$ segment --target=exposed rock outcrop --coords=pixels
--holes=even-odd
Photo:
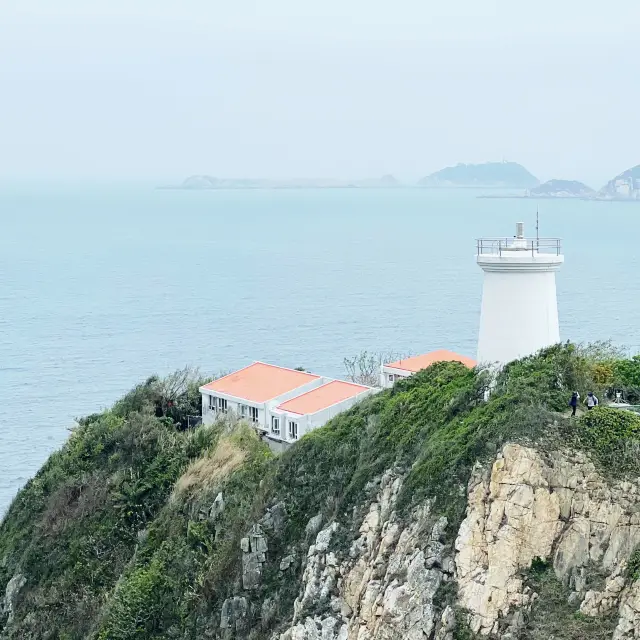
[[[223,637],[231,639],[235,637],[235,632],[242,630],[245,626],[248,609],[248,604],[246,598],[242,597],[234,597],[227,599],[223,602],[221,616],[220,628],[223,632]]]
[[[640,542],[640,492],[634,483],[606,481],[584,454],[555,451],[545,455],[532,448],[509,443],[489,467],[477,466],[469,485],[467,515],[459,529],[454,554],[443,542],[447,519],[434,517],[429,502],[414,510],[407,524],[399,521],[394,508],[404,477],[389,470],[381,479],[378,492],[361,524],[358,537],[351,545],[347,559],[339,563],[331,545],[340,525],[334,521],[321,530],[309,549],[301,593],[296,601],[293,625],[280,636],[280,640],[370,640],[421,639],[452,640],[457,619],[451,606],[439,611],[433,599],[444,582],[457,578],[459,607],[467,612],[472,632],[495,637],[515,637],[524,620],[522,613],[530,609],[538,596],[526,583],[525,574],[535,560],[547,561],[560,579],[571,588],[571,599],[585,616],[607,616],[619,611],[620,618],[615,639],[640,638],[640,587],[627,584],[626,562]],[[594,574],[603,574],[602,590],[588,588],[588,579]]]
[[[257,588],[260,584],[262,576],[262,567],[266,559],[266,553],[268,549],[267,540],[263,533],[262,528],[258,525],[254,525],[248,537],[241,539],[242,561],[242,581],[244,589],[250,590]]]
[[[20,591],[26,583],[26,577],[21,573],[20,573],[13,576],[6,586],[4,599],[0,603],[0,614],[7,615],[6,625],[10,624],[13,618],[16,598],[17,598]]]
[[[453,577],[454,565],[451,551],[442,541],[447,525],[446,518],[433,518],[429,503],[415,510],[408,525],[401,522],[396,515],[395,506],[404,476],[390,470],[381,478],[377,494],[359,528],[359,537],[351,544],[346,561],[338,562],[332,547],[339,524],[333,521],[318,533],[315,542],[309,549],[301,593],[296,601],[293,625],[280,635],[280,640],[420,640],[431,637],[435,630],[439,640],[450,640],[455,618],[451,608],[440,614],[434,604],[434,596],[442,584]],[[321,608],[324,603],[326,614],[310,616],[310,610]]]
[[[619,621],[613,636],[613,640],[627,640],[640,638],[640,581],[635,581],[623,594],[620,599],[619,617]]]
[[[608,483],[584,455],[555,452],[544,456],[534,449],[511,444],[506,446],[489,471],[477,470],[470,484],[467,516],[461,526],[456,542],[456,572],[458,581],[460,605],[469,611],[472,631],[499,635],[514,609],[530,606],[536,595],[524,585],[523,573],[536,557],[550,562],[559,578],[572,588],[575,598],[582,601],[582,611],[588,615],[600,615],[617,606],[624,586],[622,571],[625,562],[640,543],[640,497],[637,485],[628,482]],[[603,592],[586,591],[586,578],[594,567],[609,575]]]
[[[222,492],[219,492],[216,497],[209,510],[208,517],[214,523],[223,512],[225,507],[224,499]]]

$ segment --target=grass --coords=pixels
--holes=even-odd
[[[220,440],[212,454],[201,457],[191,463],[175,485],[173,499],[177,499],[184,494],[192,495],[197,491],[209,492],[214,488],[219,485],[222,479],[229,475],[243,464],[246,458],[246,453],[232,438],[228,437]]]

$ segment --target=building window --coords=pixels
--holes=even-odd
[[[294,421],[289,421],[288,424],[288,433],[289,439],[296,440],[298,439],[298,423]]]
[[[227,404],[227,400],[223,398],[218,398],[218,411],[222,413],[227,413],[227,409],[228,405]]]
[[[258,421],[258,408],[249,406],[251,407],[248,407],[249,411],[249,420],[253,423],[257,423]]]
[[[209,410],[214,411],[215,411],[217,407],[217,403],[216,402],[217,398],[214,396],[209,396]]]
[[[239,403],[238,408],[238,414],[240,418],[246,418],[247,416],[247,406]]]
[[[272,415],[271,420],[271,430],[274,435],[280,435],[280,422],[278,417]]]
[[[394,376],[393,374],[389,374],[388,377],[389,382],[394,382]]]

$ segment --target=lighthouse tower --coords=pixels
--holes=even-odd
[[[520,222],[516,226],[516,237],[504,239],[481,239],[477,241],[477,262],[484,272],[484,278],[477,359],[479,363],[503,365],[513,360],[535,353],[540,349],[560,341],[555,277],[555,273],[564,262],[560,240],[555,238],[524,238],[524,224]]]

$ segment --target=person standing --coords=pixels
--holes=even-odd
[[[572,407],[572,411],[571,416],[574,417],[576,416],[576,412],[578,404],[580,397],[579,393],[575,390],[572,394],[569,405]]]
[[[587,408],[588,410],[592,410],[595,406],[597,406],[599,402],[598,399],[593,392],[590,391],[587,396],[586,400]]]

